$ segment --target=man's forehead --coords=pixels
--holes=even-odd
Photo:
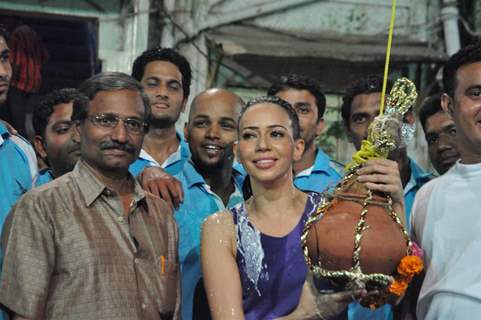
[[[168,61],[160,60],[155,60],[146,64],[144,71],[144,77],[154,77],[162,79],[174,79],[182,82],[182,74],[179,68],[174,64]]]
[[[466,80],[470,81],[474,79],[476,76],[476,80],[478,80],[481,76],[481,61],[477,61],[479,62],[468,63],[470,64],[465,64],[459,67],[455,74],[454,80],[455,84],[459,83],[459,81]]]
[[[239,107],[237,103],[230,103],[227,101],[220,101],[212,100],[210,101],[200,102],[195,105],[191,112],[194,117],[198,116],[217,117],[224,117],[235,118],[235,115],[239,113],[241,108]]]
[[[441,110],[430,116],[426,119],[426,123],[425,124],[427,133],[428,132],[439,132],[446,128],[447,127],[454,125],[454,122],[450,116],[445,112]]]
[[[314,95],[308,90],[307,89],[289,88],[285,88],[276,93],[276,97],[277,96],[286,100],[290,98],[291,99],[300,99],[304,101],[305,100],[311,98],[311,99],[315,99]]]
[[[121,115],[130,114],[133,112],[143,115],[145,111],[142,99],[140,93],[134,90],[128,89],[121,89],[119,90],[109,90],[101,91],[97,92],[95,96],[90,100],[89,105],[89,109],[94,109],[98,112],[109,113],[113,113]]]
[[[355,96],[352,101],[351,108],[351,114],[362,112],[378,113],[380,108],[380,104],[381,94],[380,92],[376,92],[372,93],[362,93]]]

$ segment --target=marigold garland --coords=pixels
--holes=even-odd
[[[404,294],[409,284],[414,276],[418,274],[422,271],[424,267],[422,259],[418,256],[414,255],[409,255],[402,258],[397,268],[397,274],[394,278],[396,279],[389,285],[389,292],[397,296],[400,296]]]

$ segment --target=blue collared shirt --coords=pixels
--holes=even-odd
[[[406,221],[408,228],[410,225],[410,215],[415,196],[417,192],[423,185],[434,177],[431,173],[424,171],[413,159],[409,158],[411,173],[410,179],[404,190],[404,196],[406,215]],[[389,320],[393,319],[392,309],[390,305],[386,305],[373,311],[367,308],[364,308],[358,304],[352,302],[349,306],[348,316],[349,320]]]
[[[45,168],[41,170],[40,170],[36,177],[34,178],[33,182],[33,186],[36,187],[40,186],[49,182],[50,182],[55,179],[50,168]]]
[[[165,171],[171,175],[175,175],[182,171],[184,165],[186,160],[190,158],[190,150],[188,144],[185,140],[183,134],[177,132],[176,135],[180,142],[177,150],[173,153],[161,164],[160,164],[150,155],[143,149],[141,151],[138,158],[135,162],[130,165],[129,170],[132,175],[137,176],[147,167],[162,167]]]
[[[224,206],[223,201],[215,194],[211,190],[203,178],[195,169],[191,161],[185,162],[183,170],[175,176],[182,184],[184,193],[184,199],[178,210],[175,211],[175,217],[179,231],[179,256],[181,267],[182,301],[181,309],[182,313],[182,319],[192,319],[194,293],[197,285],[202,275],[200,261],[200,249],[201,227],[205,218],[214,213],[225,209],[230,208],[243,201],[242,191],[243,174],[233,168],[232,178],[234,182],[235,190],[230,197],[227,206]]]
[[[404,196],[406,216],[406,222],[409,229],[410,226],[410,219],[411,211],[414,201],[415,196],[418,190],[426,183],[435,177],[432,173],[424,171],[413,159],[409,158],[410,164],[411,174],[410,179],[408,183],[404,189]]]
[[[341,180],[343,167],[339,164],[331,160],[328,155],[323,152],[320,148],[317,148],[317,152],[313,166],[312,166],[297,174],[294,179],[294,183],[297,188],[305,192],[316,192],[321,193],[326,190],[333,187]]]
[[[31,159],[31,155],[35,153],[27,141],[20,137],[10,135],[3,123],[0,122],[0,190],[1,194],[0,199],[0,231],[3,230],[3,224],[11,208],[20,196],[32,187],[32,179],[36,171],[36,163]],[[3,255],[0,251],[0,272]],[[0,319],[6,319],[1,310],[0,312]]]

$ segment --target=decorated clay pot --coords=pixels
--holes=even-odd
[[[389,197],[382,194],[372,193],[362,184],[356,181],[357,176],[354,172],[347,175],[323,209],[306,224],[304,248],[309,265],[315,270],[326,271],[319,275],[326,278],[341,286],[356,280],[361,280],[366,286],[386,286],[392,280],[388,276],[393,275],[400,261],[407,253],[409,240],[399,219],[392,210]]]

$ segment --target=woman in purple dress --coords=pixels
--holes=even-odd
[[[307,314],[306,310],[297,310],[306,280],[307,268],[303,256],[300,241],[300,236],[307,219],[321,200],[321,195],[314,193],[306,194],[293,186],[292,162],[300,159],[305,145],[299,135],[299,123],[295,112],[289,104],[275,96],[256,100],[247,105],[239,121],[239,139],[237,156],[249,175],[253,195],[245,202],[228,211],[220,212],[208,218],[203,226],[201,255],[205,286],[213,319],[273,319],[288,315]],[[350,293],[345,295],[343,307],[350,301]]]
[[[238,127],[237,157],[249,175],[252,197],[230,210],[220,212],[207,218],[202,228],[201,256],[205,287],[213,319],[308,319],[312,318],[331,319],[343,311],[352,300],[353,294],[361,296],[368,294],[363,290],[357,292],[321,293],[312,286],[302,252],[300,238],[304,225],[310,214],[314,212],[323,198],[319,193],[303,193],[294,186],[292,163],[301,158],[305,143],[300,139],[299,124],[296,113],[288,103],[278,97],[262,97],[249,102],[241,114]]]

